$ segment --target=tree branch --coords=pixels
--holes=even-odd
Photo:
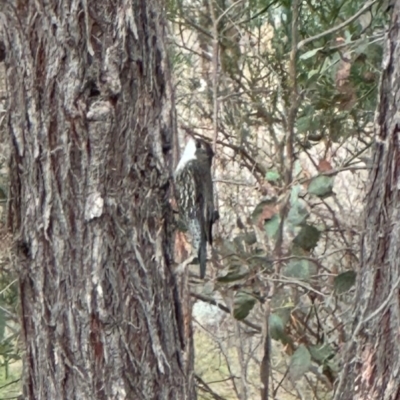
[[[231,314],[231,310],[229,310],[229,308],[212,298],[210,298],[201,294],[199,294],[191,292],[191,296],[197,299],[210,304],[216,306],[221,310],[229,314]],[[259,333],[261,333],[261,327],[253,323],[246,320],[241,320],[242,323],[253,329]]]
[[[378,1],[376,0],[372,0],[364,5],[358,12],[348,19],[342,23],[324,32],[320,33],[316,35],[303,40],[299,42],[297,46],[297,50],[300,50],[301,48],[315,40],[317,40],[321,38],[330,34],[332,34],[340,30],[350,24],[365,12],[374,4]]]

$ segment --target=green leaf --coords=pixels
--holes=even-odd
[[[318,345],[313,345],[308,348],[308,349],[313,360],[315,360],[318,364],[322,364],[333,357],[335,353],[331,346],[328,344],[322,344]]]
[[[234,301],[234,316],[237,320],[241,320],[247,317],[250,312],[254,306],[256,302],[256,298],[252,295],[247,292],[243,291],[239,291],[235,296]]]
[[[276,238],[276,236],[279,230],[280,224],[280,218],[278,214],[276,214],[269,220],[265,222],[264,227],[267,234],[270,238]]]
[[[301,164],[299,160],[296,160],[294,164],[294,177],[296,177],[302,172],[302,168]]]
[[[293,342],[289,335],[285,332],[285,325],[287,321],[287,318],[285,323],[285,321],[281,316],[275,313],[274,313],[269,316],[269,331],[272,339],[280,342],[285,345]],[[290,312],[289,310],[289,314],[290,316]]]
[[[282,272],[284,276],[288,277],[295,278],[307,281],[309,280],[311,275],[314,275],[317,271],[316,265],[312,262],[308,260],[304,259],[296,259],[298,260],[293,260],[289,262],[287,266],[283,268]]]
[[[278,172],[274,170],[273,170],[266,172],[266,180],[271,182],[275,182],[279,180],[280,176]]]
[[[217,283],[213,280],[210,280],[206,282],[206,283],[202,288],[201,293],[208,296],[213,296],[213,295],[215,291],[215,283]]]
[[[308,193],[314,195],[318,197],[323,198],[330,196],[332,193],[333,185],[334,181],[334,177],[330,176],[323,175],[319,175],[319,176],[313,178],[310,183],[308,187]]]
[[[224,239],[219,248],[219,250],[224,257],[226,257],[231,256],[236,254],[238,249],[236,248],[235,243],[226,239]]]
[[[239,256],[239,257],[242,256],[245,251],[244,247],[244,243],[243,236],[239,234],[240,235],[236,236],[233,240],[233,242],[235,249],[236,249],[235,254]]]
[[[238,266],[237,261],[234,261],[236,264],[231,264],[228,268],[223,271],[223,275],[218,277],[217,281],[221,283],[228,283],[237,281],[246,278],[249,273],[248,269],[245,266],[239,265]]]
[[[334,288],[336,293],[340,295],[350,290],[355,283],[356,277],[356,273],[353,271],[347,271],[345,272],[340,274],[335,277],[334,282]]]
[[[307,203],[302,199],[297,198],[297,200],[292,202],[291,200],[292,204],[288,214],[288,223],[292,225],[293,226],[298,226],[304,223],[307,219],[309,215],[309,212],[307,207]]]
[[[301,190],[301,186],[299,185],[294,185],[291,191],[290,199],[290,203],[291,205],[295,204],[298,200],[300,191]]]
[[[368,45],[369,47],[369,42],[366,37],[364,40],[358,42],[357,45],[357,46],[354,51],[358,55],[367,53],[366,52]]]
[[[310,132],[308,135],[308,140],[316,142],[320,141],[324,136],[322,132]]]
[[[307,224],[303,226],[302,227],[300,231],[294,239],[293,242],[296,245],[307,251],[309,251],[313,249],[317,244],[321,234],[321,232],[315,227]]]
[[[253,231],[248,232],[243,234],[243,239],[246,244],[250,246],[251,245],[255,244],[257,242],[257,238],[255,232]]]
[[[258,221],[260,217],[264,211],[266,207],[275,205],[276,201],[276,198],[271,198],[273,199],[264,200],[258,204],[257,205],[252,213],[251,218],[253,223],[258,223]]]
[[[264,251],[262,251],[258,252],[256,249],[252,254],[250,254],[246,261],[251,269],[255,269],[254,268],[258,271],[262,270],[263,272],[268,274],[273,273],[274,269],[274,263],[272,259],[270,257],[266,256]]]
[[[284,336],[285,327],[282,319],[279,315],[273,314],[272,313],[269,317],[269,331],[272,339],[276,340],[277,341],[281,340]]]
[[[314,70],[310,70],[307,76],[308,78],[309,79],[315,75],[319,74],[320,72],[320,70],[318,69],[312,69]]]
[[[296,122],[296,127],[298,132],[300,133],[304,133],[309,131],[312,127],[312,115],[305,115],[303,116],[298,118]]]
[[[302,54],[299,58],[299,59],[304,60],[308,59],[316,55],[318,51],[322,50],[324,48],[322,47],[318,47],[320,48],[313,49]]]
[[[248,231],[250,232],[240,233],[234,240],[234,242],[237,247],[239,242],[240,244],[241,249],[245,243],[247,245],[252,245],[256,243],[257,242],[257,238],[255,232],[253,231]]]
[[[311,357],[310,353],[304,345],[300,345],[292,356],[289,368],[289,373],[293,381],[298,381],[309,369],[311,365]]]
[[[322,65],[322,67],[320,70],[320,76],[324,76],[322,75],[326,73],[331,69],[334,70],[333,66],[334,68],[341,60],[341,53],[339,52],[335,52],[330,56],[332,57],[326,57]]]

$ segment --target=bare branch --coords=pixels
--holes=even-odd
[[[197,299],[210,304],[216,306],[221,310],[229,314],[231,314],[231,310],[229,308],[212,298],[210,298],[201,294],[199,294],[191,292],[191,296]],[[249,321],[245,320],[241,320],[242,323],[253,329],[259,333],[261,332],[261,327]]]

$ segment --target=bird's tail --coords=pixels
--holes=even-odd
[[[204,279],[206,270],[207,252],[207,245],[206,240],[202,240],[199,247],[198,256],[200,267],[200,278],[203,279]]]

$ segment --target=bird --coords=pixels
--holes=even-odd
[[[188,231],[191,239],[192,246],[197,255],[200,266],[200,278],[204,279],[206,270],[207,250],[207,243],[212,246],[212,227],[214,223],[219,217],[218,213],[214,208],[214,204],[213,185],[211,171],[212,161],[214,153],[209,143],[203,140],[190,137],[175,171],[174,176],[177,203],[180,216]]]

